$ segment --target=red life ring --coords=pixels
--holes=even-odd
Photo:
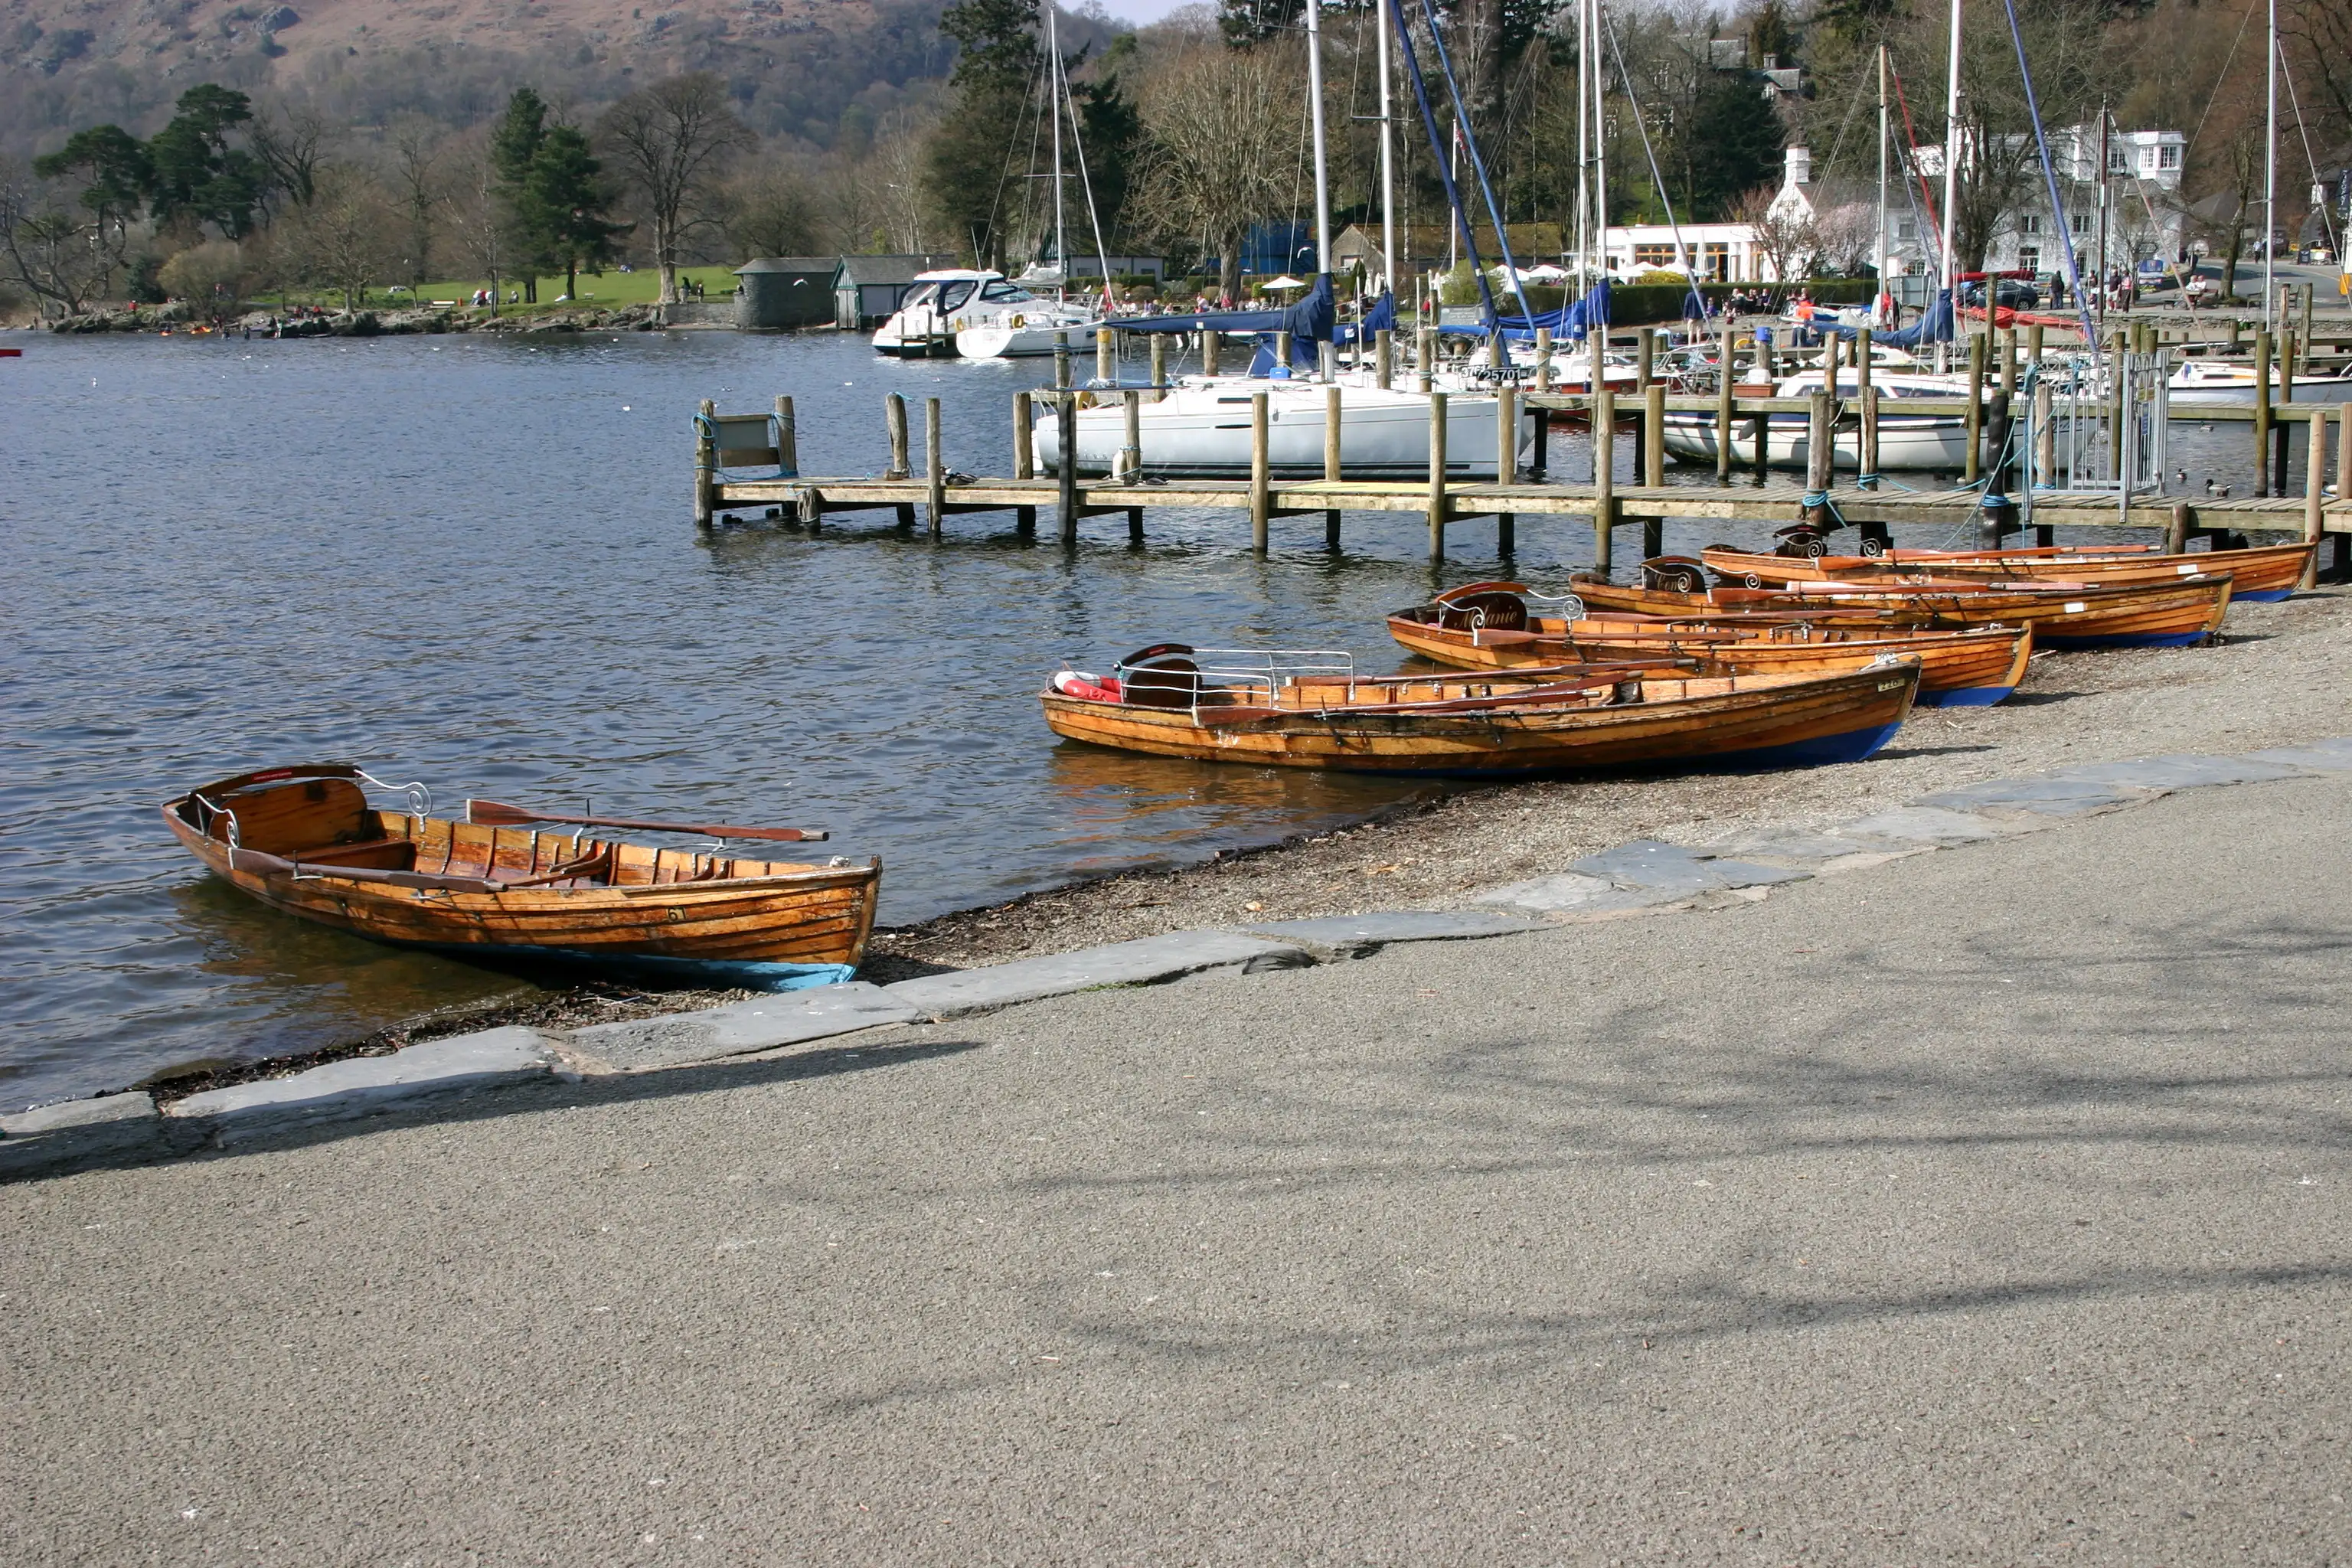
[[[1115,678],[1105,679],[1085,671],[1064,670],[1055,674],[1052,680],[1053,689],[1060,694],[1086,700],[1117,702],[1123,700],[1121,683]]]

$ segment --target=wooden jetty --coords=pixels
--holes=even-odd
[[[1729,384],[1707,396],[1673,395],[1649,374],[1654,334],[1638,333],[1643,383],[1635,393],[1563,394],[1549,387],[1549,344],[1538,338],[1539,378],[1532,388],[1498,387],[1514,445],[1497,454],[1497,479],[1455,479],[1445,470],[1445,393],[1430,393],[1433,461],[1426,478],[1342,479],[1342,454],[1328,441],[1323,477],[1276,477],[1267,463],[1264,392],[1253,395],[1253,466],[1248,479],[1142,479],[1137,412],[1165,385],[1165,366],[1155,353],[1152,385],[1070,386],[1067,355],[1059,356],[1055,385],[1013,396],[1014,473],[971,479],[949,468],[939,399],[925,401],[921,470],[915,465],[907,400],[893,393],[884,402],[892,460],[880,476],[822,476],[802,472],[792,398],[779,397],[772,413],[719,416],[706,400],[697,419],[694,519],[703,528],[733,510],[770,510],[813,529],[833,514],[888,510],[903,531],[923,520],[935,538],[957,514],[1013,511],[1019,532],[1034,535],[1041,510],[1054,510],[1062,543],[1074,547],[1085,519],[1123,514],[1131,543],[1144,542],[1146,512],[1157,509],[1223,510],[1248,517],[1252,549],[1267,552],[1276,519],[1320,517],[1328,548],[1339,548],[1347,512],[1420,513],[1426,521],[1430,559],[1443,561],[1452,526],[1491,518],[1501,554],[1514,553],[1519,518],[1570,520],[1592,528],[1595,565],[1610,570],[1617,529],[1641,524],[1643,557],[1660,554],[1665,521],[1708,518],[1855,529],[1885,543],[1895,527],[1979,525],[1988,542],[2028,526],[2045,545],[2058,527],[2156,530],[2176,552],[2199,536],[2274,531],[2315,542],[2332,535],[2335,570],[2352,574],[2352,441],[2343,438],[2348,405],[2322,402],[2199,405],[2175,422],[2252,424],[2262,491],[2284,488],[2288,429],[2302,424],[2310,457],[2304,492],[2214,500],[2113,489],[1992,498],[1982,484],[1923,490],[1883,480],[1839,484],[1831,465],[1832,432],[1858,429],[1866,468],[1874,460],[1880,398],[1868,381],[1873,356],[1865,331],[1848,367],[1861,371],[1860,396],[1743,396]],[[1101,405],[1118,400],[1129,409],[1129,438],[1119,474],[1084,477],[1075,470],[1075,442],[1064,440],[1058,473],[1038,473],[1032,439],[1034,411]],[[1901,415],[1962,415],[1975,431],[2006,420],[2024,355],[2015,330],[1968,337],[1969,398],[1901,398]],[[1809,416],[1813,465],[1802,482],[1760,470],[1735,474],[1727,435],[1736,425],[1796,411]],[[1515,444],[1519,406],[1534,414],[1536,466],[1543,466],[1553,415],[1582,418],[1595,433],[1592,479],[1568,483],[1525,473]],[[1662,416],[1678,409],[1715,414],[1717,483],[1667,484]],[[1614,444],[1628,423],[1638,446],[1638,484],[1616,481]],[[2116,334],[2116,349],[2152,345],[2157,329],[2141,322]],[[1116,356],[1108,340],[1098,344],[1098,381],[1114,381]],[[2267,392],[2273,361],[2263,333],[2256,356]],[[2032,360],[2044,353],[2039,328],[2026,335]],[[1378,351],[1384,384],[1391,345]]]

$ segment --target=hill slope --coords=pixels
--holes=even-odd
[[[951,64],[952,47],[936,30],[946,0],[0,0],[0,147],[22,154],[53,146],[79,126],[112,120],[143,135],[158,127],[178,92],[205,80],[308,100],[342,123],[372,124],[409,110],[459,125],[487,118],[514,86],[528,82],[551,96],[592,107],[676,68],[713,68],[735,85],[745,118],[766,135],[789,134],[827,147],[843,132],[857,137],[896,104],[933,86]]]

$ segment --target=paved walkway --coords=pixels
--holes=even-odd
[[[2341,1562],[2352,1556],[2352,1076],[2347,1076],[2352,781],[2336,776],[2192,791],[2128,811],[1780,889],[1751,907],[1386,951],[1362,962],[1072,996],[973,1019],[848,1037],[782,1059],[504,1095],[455,1121],[337,1123],[290,1143],[0,1187],[0,1344],[6,1358],[0,1526],[24,1563],[790,1563]]]

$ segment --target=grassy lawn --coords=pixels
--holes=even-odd
[[[626,274],[609,269],[602,276],[580,274],[578,304],[588,308],[610,308],[654,303],[659,289],[659,273],[649,266]],[[710,302],[730,299],[737,281],[729,266],[680,268],[681,288],[689,279],[702,283]],[[415,302],[455,301],[461,307],[484,282],[479,279],[433,281],[416,286],[413,296]],[[564,278],[559,274],[538,280],[539,305],[505,307],[504,297],[521,289],[519,280],[500,280],[501,310],[551,309],[564,290]],[[362,308],[378,310],[401,308],[411,302],[411,295],[371,289]],[[339,307],[341,295],[296,293],[288,297],[295,302]],[[267,309],[266,298],[254,303]]]

